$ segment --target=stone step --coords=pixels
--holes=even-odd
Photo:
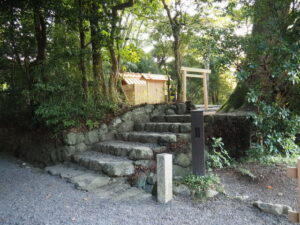
[[[152,198],[152,195],[148,193],[147,193],[143,190],[135,187],[131,187],[125,191],[117,194],[113,196],[113,200],[120,201],[124,201],[141,200],[148,199]]]
[[[132,187],[127,183],[125,181],[119,180],[115,182],[102,187],[95,190],[92,192],[95,194],[99,197],[104,198],[108,198],[112,200],[119,201],[128,201],[139,200],[151,199],[152,195],[148,193],[141,189],[135,188],[137,187]]]
[[[151,121],[154,122],[161,122],[178,123],[190,123],[191,121],[191,115],[189,114],[184,114],[180,115],[170,115],[156,116],[151,118]]]
[[[45,170],[52,175],[59,176],[65,179],[69,182],[75,185],[76,188],[82,190],[87,191],[91,191],[103,186],[105,186],[113,182],[113,179],[104,174],[96,173],[93,171],[87,170],[86,168],[73,164],[59,164],[54,166],[46,167]]]
[[[94,145],[93,148],[94,151],[98,151],[106,154],[110,154],[118,156],[128,156],[129,158],[133,160],[137,160],[152,159],[153,157],[153,152],[157,153],[158,152],[162,152],[164,151],[163,147],[153,143],[147,143],[131,142],[116,140],[111,141],[101,142]]]
[[[121,177],[117,178],[112,178],[102,174],[89,170],[76,164],[69,163],[65,163],[47,167],[46,166],[45,170],[52,175],[59,176],[65,179],[69,182],[75,185],[77,189],[91,192],[100,197],[105,198],[117,201],[138,201],[151,199],[152,195],[148,193],[141,189],[135,187],[131,187],[128,183],[126,178]]]
[[[45,171],[54,176],[60,176],[61,178],[69,180],[70,179],[73,177],[84,174],[87,170],[87,169],[76,164],[69,163],[65,163],[63,164],[58,164],[53,166],[49,166],[45,168]]]
[[[91,170],[103,172],[109,176],[116,177],[124,176],[128,176],[134,173],[135,171],[133,163],[133,161],[123,157],[119,157],[98,152],[94,151],[87,151],[79,153],[78,153],[72,156],[74,162]]]
[[[136,131],[158,132],[163,132],[182,133],[190,133],[191,131],[191,124],[189,123],[179,123],[161,122],[151,122],[149,123],[144,123],[136,124],[134,128],[135,128]]]
[[[156,143],[160,145],[166,145],[169,143],[173,143],[177,141],[177,139],[176,134],[172,133],[166,133],[148,132],[123,132],[125,133],[120,133],[116,135],[116,138],[120,140],[133,142],[152,143]]]
[[[113,182],[100,188],[93,190],[93,193],[100,197],[107,198],[125,191],[131,187],[126,181],[127,180],[118,178],[114,181],[116,182]]]

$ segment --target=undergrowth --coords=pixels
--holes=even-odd
[[[210,189],[215,190],[219,192],[221,192],[223,191],[222,187],[221,189],[220,180],[218,176],[210,173],[204,176],[190,175],[185,176],[182,181],[182,183],[189,187],[195,194],[196,197],[200,198],[204,198],[206,195],[206,193],[205,192]]]
[[[230,166],[233,161],[233,160],[229,155],[227,151],[224,147],[224,144],[221,137],[217,138],[214,138],[213,136],[212,141],[213,139],[212,147],[211,151],[207,153],[207,168],[209,169],[213,169],[222,168]]]

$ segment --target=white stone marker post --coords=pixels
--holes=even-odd
[[[162,203],[166,203],[172,200],[173,194],[173,183],[172,158],[172,154],[168,154],[164,153],[165,154],[158,154],[157,157],[157,198],[158,202]]]

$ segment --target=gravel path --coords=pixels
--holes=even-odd
[[[279,217],[263,213],[248,204],[235,200],[231,200],[222,196],[206,202],[199,202],[176,198],[170,204],[162,205],[150,200],[139,202],[114,202],[108,199],[104,199],[85,192],[76,190],[72,185],[57,177],[51,176],[38,169],[31,168],[19,161],[11,159],[4,158],[0,156],[0,225],[72,225],[76,224],[81,225],[134,225],[138,224],[147,225],[184,225],[188,224],[199,225],[251,225],[266,224],[271,225],[290,224],[285,217]]]

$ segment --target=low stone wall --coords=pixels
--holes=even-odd
[[[205,123],[205,140],[206,146],[210,147],[212,143],[212,137],[221,137],[224,144],[224,148],[227,150],[231,157],[235,158],[239,158],[245,156],[246,150],[250,149],[251,143],[251,138],[253,125],[252,124],[251,113],[243,112],[238,112],[234,113],[218,113],[211,115],[205,115],[204,119]]]
[[[22,158],[31,162],[38,166],[44,166],[63,161],[64,145],[60,142],[51,140],[42,134],[33,133],[22,131],[16,128],[0,127],[0,152],[6,152],[15,156]]]
[[[104,123],[100,125],[100,128],[85,132],[71,132],[63,134],[63,140],[54,142],[51,140],[43,136],[37,137],[36,134],[20,132],[16,129],[12,128],[8,128],[0,127],[0,152],[6,151],[14,155],[43,166],[54,164],[70,160],[70,156],[75,153],[88,150],[91,146],[93,144],[100,141],[105,141],[114,139],[115,134],[128,131],[132,131],[135,123],[141,122],[145,123],[150,121],[150,118],[159,115],[165,115],[165,111],[172,110],[175,115],[176,105],[156,104],[158,105],[147,105],[138,107],[115,118],[107,124]]]
[[[103,124],[97,129],[86,132],[71,132],[63,134],[63,140],[54,142],[46,138],[42,135],[38,136],[28,133],[20,133],[11,128],[0,128],[0,151],[8,151],[16,156],[21,157],[29,161],[37,163],[42,166],[54,164],[70,160],[71,155],[78,152],[86,151],[94,144],[100,141],[113,140],[116,134],[133,130],[135,124],[149,122],[151,118],[158,116],[182,114],[186,113],[186,104],[159,104],[157,105],[147,105],[136,108],[121,115],[115,118],[107,124]],[[206,146],[211,146],[212,137],[222,137],[226,148],[232,157],[241,157],[250,146],[251,130],[251,120],[244,114],[219,114],[205,115]],[[175,146],[175,150],[172,148],[168,149],[174,154],[174,170],[180,176],[189,173],[191,161],[191,144],[183,141],[182,145]],[[190,134],[180,134],[186,140],[191,139],[184,137]]]

